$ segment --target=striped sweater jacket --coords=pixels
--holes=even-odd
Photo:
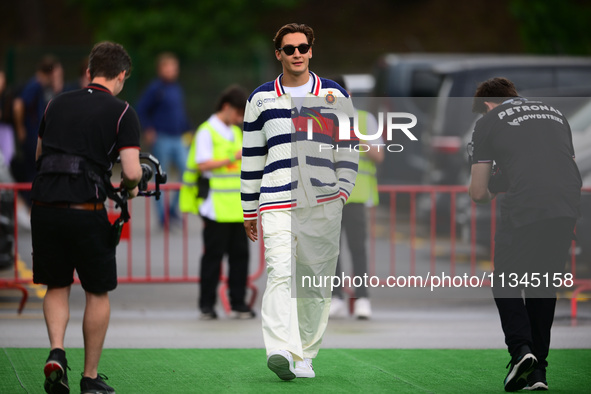
[[[256,219],[259,213],[270,210],[283,210],[315,206],[341,198],[345,203],[352,190],[356,179],[359,155],[355,148],[358,142],[352,130],[354,109],[350,98],[345,90],[333,81],[321,78],[310,72],[313,81],[311,90],[296,106],[281,84],[282,74],[275,80],[262,85],[254,91],[248,99],[245,111],[241,175],[241,195],[244,220]],[[348,126],[339,122],[339,115],[350,122]]]

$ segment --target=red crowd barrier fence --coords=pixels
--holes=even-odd
[[[154,199],[141,197],[129,201],[131,219],[123,227],[120,244],[117,248],[118,270],[118,283],[123,284],[168,283],[197,283],[201,280],[197,274],[202,250],[197,248],[200,242],[193,242],[201,239],[200,219],[194,215],[183,214],[179,223],[172,224],[172,218],[166,217],[164,226],[160,229],[155,218]],[[10,197],[12,208],[11,216],[15,219],[11,225],[14,248],[13,254],[14,262],[11,274],[0,277],[0,288],[18,289],[23,295],[17,312],[22,312],[28,297],[27,285],[32,284],[32,279],[21,274],[18,267],[18,259],[25,256],[21,256],[19,226],[17,218],[17,195],[20,190],[30,190],[32,184],[0,183],[0,199]],[[258,290],[254,282],[265,272],[264,259],[256,259],[251,264],[252,269],[248,277],[247,287],[250,291],[248,304],[252,306],[256,300]],[[227,277],[222,272],[219,290],[219,296],[225,311],[229,313],[231,309],[227,294]],[[180,189],[180,183],[173,183],[160,186],[165,206],[169,203],[173,193]],[[120,212],[113,202],[108,200],[106,205],[109,218],[112,223],[119,216]],[[262,241],[258,247],[261,254],[263,249]],[[27,265],[32,266],[32,261],[28,258]]]
[[[413,276],[422,274],[428,286],[434,278],[444,272],[452,277],[465,274],[482,278],[484,286],[491,286],[490,276],[480,274],[484,271],[492,272],[494,265],[494,237],[499,217],[498,198],[485,205],[477,205],[469,199],[467,186],[403,185],[379,185],[379,190],[382,203],[380,207],[370,209],[368,275],[380,277],[379,285],[387,286],[386,276],[397,276],[400,272]],[[573,240],[566,272],[571,273],[573,279],[572,286],[560,288],[560,292],[569,292],[571,304],[571,318],[577,318],[577,304],[583,291],[591,290],[591,228],[586,228],[583,234],[577,234],[578,241]],[[379,237],[376,233],[381,228],[390,238],[386,258],[382,252],[378,260],[376,250]],[[396,235],[400,226],[404,229],[404,247],[409,249],[407,258],[397,258],[397,247]],[[591,187],[584,187],[582,191],[582,212],[591,211]],[[442,243],[445,244],[446,253],[437,253]],[[577,256],[583,246],[586,260]],[[416,257],[419,249],[423,252],[421,258]],[[384,201],[388,206],[386,215],[384,211]],[[384,264],[388,265],[387,274],[383,269]],[[461,244],[462,255],[457,254]],[[381,265],[382,273],[377,272]],[[585,223],[589,227],[587,217]]]
[[[491,271],[494,258],[494,235],[496,227],[497,209],[496,199],[486,208],[479,208],[468,199],[466,186],[398,185],[380,185],[379,191],[384,203],[370,210],[369,243],[369,275],[380,277],[380,284],[385,284],[386,276],[395,276],[401,272],[416,275],[426,270],[432,275],[442,272],[441,266],[453,277],[462,271],[474,276],[483,270],[482,261],[487,259]],[[153,228],[153,200],[140,197],[130,201],[131,220],[126,224],[118,250],[119,283],[199,283],[197,267],[202,251],[195,249],[195,237],[201,238],[199,218],[186,214],[181,217],[180,230],[174,232],[168,217],[161,231]],[[0,288],[18,289],[22,293],[19,314],[25,306],[28,294],[27,287],[33,280],[20,275],[17,262],[19,254],[19,227],[17,217],[17,195],[19,191],[30,189],[30,184],[0,184],[0,197],[12,196],[14,251],[14,265],[10,274],[0,278]],[[583,291],[591,290],[591,278],[582,277],[579,263],[588,268],[589,262],[578,261],[577,254],[578,246],[574,241],[568,267],[574,278],[571,300],[571,316],[576,317],[578,299]],[[259,292],[254,282],[265,272],[264,247],[262,240],[258,243],[259,257],[248,279],[251,307]],[[179,183],[161,185],[165,206],[180,187]],[[222,303],[226,312],[231,311],[227,296],[226,276],[222,275],[222,284],[219,289]],[[397,246],[396,238],[399,233],[403,235],[407,258],[397,259]],[[118,211],[110,201],[107,209],[112,222],[118,216]],[[378,242],[384,243],[385,236],[388,251],[381,250],[378,264]],[[583,195],[591,196],[591,188],[583,188]],[[488,246],[486,259],[482,255],[482,245]],[[442,244],[447,251],[443,255],[437,252]],[[467,271],[464,263],[467,254],[469,262]],[[490,286],[490,281],[484,280],[484,286]],[[589,241],[579,239],[579,245]],[[387,273],[383,261],[387,260]],[[462,264],[457,263],[461,256]],[[460,256],[457,249],[462,248]]]

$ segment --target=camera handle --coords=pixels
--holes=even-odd
[[[160,185],[167,183],[167,174],[162,168],[158,159],[151,154],[140,152],[139,159],[147,161],[152,164],[141,163],[142,173],[142,177],[138,185],[138,196],[150,197],[154,196],[157,200],[161,197]],[[108,196],[116,202],[116,206],[121,209],[121,214],[116,220],[113,225],[115,246],[119,243],[123,226],[130,218],[128,207],[128,192],[124,187],[110,189],[114,191]],[[155,190],[147,191],[148,183],[153,177],[155,178]],[[120,157],[118,157],[116,162],[120,162]],[[154,168],[156,174],[154,175]]]
[[[161,195],[160,185],[167,183],[167,173],[162,168],[159,161],[156,157],[149,153],[140,152],[140,160],[145,160],[151,163],[153,167],[146,163],[142,163],[142,179],[140,182],[138,196],[150,197],[154,196],[158,201]],[[147,189],[148,181],[154,176],[155,184],[155,190],[149,191]],[[153,169],[155,169],[155,177],[154,173]]]
[[[150,197],[154,197],[159,201],[161,194],[160,185],[167,183],[167,173],[162,168],[158,159],[150,153],[140,152],[139,156],[140,160],[147,161],[152,164],[141,163],[142,173],[141,181],[137,184],[139,191],[137,196]],[[148,191],[148,182],[154,177],[155,183],[155,190]],[[118,188],[117,190],[127,201],[127,191],[123,188]],[[120,157],[118,157],[116,162],[120,163]]]

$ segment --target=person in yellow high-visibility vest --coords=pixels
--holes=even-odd
[[[345,234],[346,244],[348,245],[352,261],[352,277],[363,277],[368,271],[366,240],[367,240],[367,208],[377,205],[379,201],[376,172],[376,165],[382,162],[384,158],[384,150],[376,146],[383,143],[382,138],[371,141],[364,141],[360,139],[360,144],[370,147],[367,152],[360,151],[358,170],[355,186],[343,210],[341,229]],[[354,287],[354,295],[355,299],[353,311],[354,318],[362,319],[369,319],[371,315],[371,307],[367,286]],[[343,300],[343,287],[334,287],[331,304],[330,313],[330,318],[342,318],[347,316],[347,303]],[[371,113],[361,110],[357,110],[359,130],[362,134],[374,134],[378,127],[377,120]],[[342,277],[343,272],[340,254],[337,262],[336,275]],[[346,86],[344,79],[334,79],[340,84],[351,93]]]
[[[242,318],[251,318],[256,315],[245,302],[249,257],[249,250],[246,235],[244,231],[240,192],[240,180],[242,149],[242,131],[238,125],[242,124],[247,96],[246,90],[238,86],[231,86],[223,92],[218,102],[215,113],[198,128],[192,143],[186,169],[183,175],[183,184],[180,197],[180,207],[183,212],[199,213],[203,220],[203,234],[204,250],[201,260],[199,306],[202,320],[209,320],[217,318],[215,310],[216,292],[220,277],[222,258],[227,254],[229,266],[228,282],[230,303],[233,317]]]

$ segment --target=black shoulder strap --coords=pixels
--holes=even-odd
[[[38,163],[38,173],[42,175],[49,174],[79,175],[83,173],[86,167],[85,163],[86,161],[83,157],[74,155],[64,154],[51,154],[49,155],[42,155]]]
[[[42,157],[38,164],[38,168],[39,174],[46,175],[53,174],[76,175],[84,174],[95,183],[102,193],[115,202],[117,206],[121,209],[121,215],[118,221],[125,222],[129,220],[130,216],[127,203],[127,193],[118,194],[120,193],[112,184],[110,180],[111,175],[111,171],[101,171],[87,161],[88,160],[81,156],[66,154],[50,154]]]
[[[127,201],[128,198],[127,193],[123,193],[119,194],[119,191],[112,184],[110,178],[112,173],[109,171],[104,174],[102,178],[92,171],[88,171],[88,176],[95,181],[97,185],[107,196],[111,200],[115,201],[117,207],[121,208],[121,216],[116,220],[123,222],[127,222],[130,218],[130,216]]]

